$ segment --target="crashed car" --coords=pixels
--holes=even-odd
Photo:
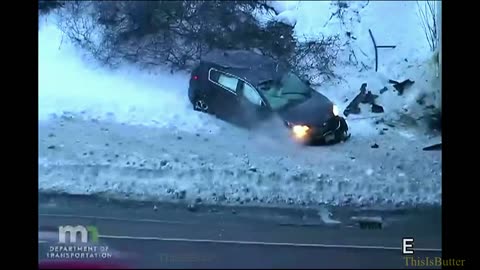
[[[349,139],[348,126],[344,118],[339,115],[339,110],[328,98],[311,88],[308,82],[303,80],[283,64],[268,57],[253,52],[240,50],[228,51],[220,51],[216,50],[209,53],[202,57],[199,64],[193,69],[189,83],[188,96],[195,110],[215,115],[219,118],[232,123],[250,127],[273,116],[279,116],[290,130],[293,137],[304,143],[308,143],[321,141],[328,143]]]

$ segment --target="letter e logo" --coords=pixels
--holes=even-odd
[[[402,254],[405,255],[413,255],[414,253],[413,247],[414,245],[414,239],[411,237],[406,237],[402,239]]]

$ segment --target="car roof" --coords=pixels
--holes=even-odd
[[[270,80],[276,80],[286,71],[283,65],[268,56],[261,55],[251,51],[243,50],[215,50],[208,53],[201,58],[201,62],[220,66],[222,70],[226,71],[243,78],[247,80],[251,83],[257,85],[262,82]]]

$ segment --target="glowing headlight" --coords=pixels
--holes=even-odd
[[[333,112],[334,116],[338,116],[339,114],[339,110],[337,106],[335,105],[333,105]]]
[[[308,126],[302,125],[296,125],[292,127],[292,129],[294,136],[298,138],[302,138],[306,136],[308,131],[310,128]]]

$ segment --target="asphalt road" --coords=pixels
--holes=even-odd
[[[216,208],[201,206],[193,211],[188,211],[184,206],[168,204],[157,205],[100,201],[96,199],[52,196],[41,196],[39,207],[39,256],[42,261],[58,242],[58,226],[73,225],[95,225],[99,232],[100,246],[108,248],[109,254],[118,261],[135,268],[335,268],[410,268],[401,252],[402,237],[410,236],[415,238],[415,257],[420,258],[441,256],[441,228],[440,215],[434,211],[407,213],[392,215],[384,214],[384,227],[380,229],[361,229],[354,223],[347,223],[347,211],[334,213],[333,218],[337,217],[341,224],[326,224],[310,213],[292,210],[240,208]]]

